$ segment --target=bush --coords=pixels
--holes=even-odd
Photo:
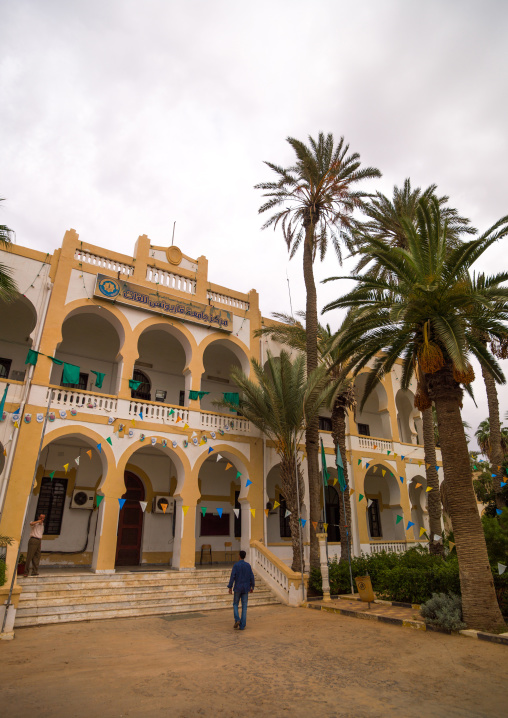
[[[453,631],[461,630],[466,628],[466,624],[462,620],[462,612],[461,597],[455,594],[433,593],[432,598],[421,606],[421,614],[427,625],[431,625]]]
[[[4,586],[6,579],[6,565],[4,561],[0,559],[0,586]]]

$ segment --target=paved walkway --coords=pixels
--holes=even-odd
[[[329,602],[319,601],[309,601],[308,607],[354,617],[373,620],[401,625],[426,631],[425,623],[420,615],[418,606],[412,607],[394,606],[387,603],[380,603],[372,602],[369,608],[369,604],[361,602],[357,597],[348,598],[344,596],[337,599],[333,599]]]
[[[90,718],[143,718],[250,717],[382,718],[397,715],[406,718],[503,718],[506,714],[506,647],[456,636],[405,630],[371,620],[356,620],[322,611],[273,606],[249,608],[246,632],[233,631],[232,610],[172,616],[102,621],[18,629],[14,641],[1,643],[0,715],[12,718]]]

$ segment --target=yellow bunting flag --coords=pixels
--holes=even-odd
[[[269,514],[269,509],[265,509],[264,512],[265,510],[265,515],[268,516]]]
[[[164,514],[165,514],[167,509],[168,505],[167,503],[161,502],[160,505],[162,509]]]
[[[378,468],[376,465],[373,469],[373,473],[376,473]]]
[[[17,428],[19,428],[19,425],[17,421],[14,422],[14,427]]]
[[[7,456],[7,452],[5,448],[4,447],[3,455],[6,457]]]
[[[133,419],[131,419],[131,422],[134,427],[135,425],[135,420]]]
[[[92,458],[92,452],[93,451],[89,450],[86,452],[90,459]]]
[[[386,474],[386,470],[382,469],[382,476],[384,477]]]
[[[190,428],[189,427],[187,423],[185,423],[183,428],[186,429]]]
[[[274,503],[273,508],[275,509],[280,506],[280,503],[278,501],[274,501]]]
[[[250,511],[253,517],[255,517],[255,512],[256,510],[252,508],[251,507]]]
[[[67,464],[64,464],[63,467],[65,469],[65,473],[67,473],[69,466],[68,462]]]
[[[187,513],[189,509],[189,506],[182,506],[183,515],[185,516]]]
[[[425,465],[427,470],[429,469],[430,465],[431,464],[427,463]]]
[[[227,470],[231,468],[232,466],[232,464],[231,463],[227,463],[225,471],[226,470]]]
[[[349,494],[350,496],[353,495],[353,494],[355,491],[356,490],[351,488]]]
[[[427,487],[426,490],[426,492],[430,492],[432,489],[432,487]]]
[[[450,552],[452,551],[455,546],[455,543],[451,541],[449,541],[449,548]]]
[[[334,487],[338,482],[338,479],[336,478],[334,478],[333,483]]]
[[[418,462],[418,466],[421,466],[423,462],[420,460]]]
[[[176,422],[177,423],[183,420],[182,419],[182,418],[178,416]]]
[[[314,530],[317,530],[318,523],[317,521],[315,522],[311,522],[314,528]]]
[[[394,453],[393,456],[396,457],[397,457],[397,453]]]
[[[424,527],[420,527],[420,532],[419,536],[421,539],[422,535],[426,532],[426,530]]]
[[[377,445],[375,445],[373,447],[375,451],[377,449]]]
[[[421,483],[417,483],[415,486],[415,488],[418,488],[422,486],[422,485]]]
[[[323,527],[325,531],[326,533],[328,528],[328,523],[323,523]]]

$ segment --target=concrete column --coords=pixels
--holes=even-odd
[[[241,522],[241,550],[246,551],[246,558],[247,562],[250,562],[250,543],[252,532],[252,521],[251,506],[249,501],[244,499],[239,499],[241,506],[240,512]]]
[[[109,496],[105,496],[99,507],[98,512],[97,526],[92,561],[92,571],[96,573],[103,574],[115,573],[115,567],[117,540],[119,513],[119,506],[118,497]]]
[[[331,601],[330,592],[329,576],[328,563],[326,553],[326,541],[327,535],[324,533],[316,534],[319,543],[320,557],[320,563],[322,579],[323,601],[327,602]]]
[[[181,497],[177,497],[175,504],[176,517],[175,524],[175,539],[173,551],[172,568],[177,570],[184,571],[195,570],[196,541],[195,538],[197,514],[196,510],[197,506],[196,500],[186,501]],[[184,516],[183,506],[188,507]]]

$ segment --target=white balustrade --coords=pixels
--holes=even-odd
[[[250,540],[250,560],[253,570],[260,575],[263,580],[276,595],[279,599],[288,605],[297,606],[302,604],[306,599],[306,588],[304,584],[302,592],[302,579],[301,575],[294,572],[288,567],[260,542],[255,540]]]
[[[424,541],[370,541],[370,549],[371,553],[392,552],[401,553],[412,547],[427,543]]]
[[[82,263],[89,264],[95,267],[107,269],[130,277],[134,271],[134,267],[130,265],[115,261],[109,258],[98,256],[84,250],[76,249],[74,257],[76,260]]]
[[[24,382],[13,382],[8,380],[6,381],[0,381],[0,399],[2,398],[5,390],[5,387],[8,383],[9,385],[6,398],[6,403],[12,403],[16,404],[20,402],[23,396]]]
[[[52,391],[53,395],[50,407],[50,410],[63,410],[75,408],[81,412],[91,413],[95,413],[103,411],[110,413],[116,411],[117,405],[117,399],[104,395],[67,388],[47,388],[46,393],[46,404],[49,398],[49,392]]]
[[[201,412],[201,427],[206,430],[215,431],[228,431],[246,433],[250,432],[250,422],[244,418],[238,417],[230,417],[226,415],[209,412]]]
[[[196,290],[196,280],[185,277],[169,271],[159,269],[153,266],[147,266],[146,280],[159,285],[164,288],[173,289],[191,294],[195,294]]]
[[[132,400],[129,404],[129,418],[140,419],[138,420],[175,424],[182,422],[182,426],[189,421],[189,410],[184,407],[174,407],[171,405],[148,402],[137,400]]]
[[[207,293],[207,299],[214,304],[218,303],[227,305],[230,307],[242,310],[243,311],[248,311],[250,307],[250,303],[236,298],[221,294],[209,290]]]
[[[376,451],[380,452],[393,451],[393,445],[392,441],[373,437],[359,436],[355,438],[357,438],[358,442],[358,448],[362,449],[366,449],[370,451]]]

